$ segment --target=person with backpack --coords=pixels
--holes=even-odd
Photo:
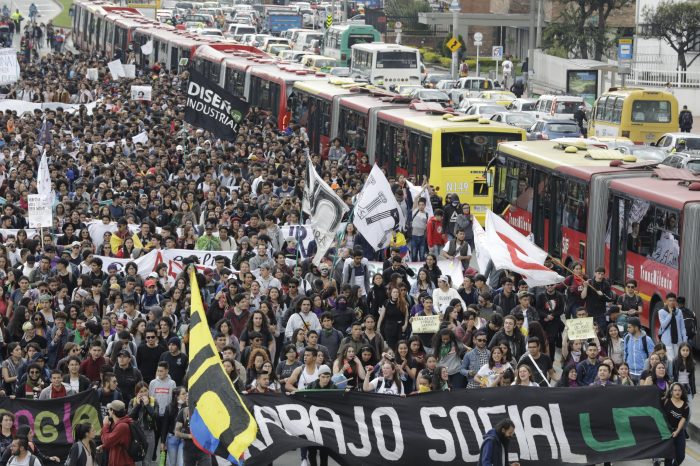
[[[508,444],[515,432],[515,425],[512,420],[507,418],[498,422],[495,427],[484,434],[477,465],[480,466],[506,466],[509,464],[512,466],[519,466],[519,463],[508,463]]]
[[[686,299],[682,296],[678,296],[677,301],[678,306],[681,311],[686,329],[686,334],[689,341],[693,341],[697,333],[697,324],[696,315],[694,311],[686,307]]]
[[[158,416],[159,410],[158,403],[155,398],[149,395],[149,385],[142,381],[135,386],[135,395],[130,402],[129,411],[129,416],[135,424],[139,426],[145,435],[145,444],[147,448],[144,457],[135,459],[137,466],[154,466],[156,463],[155,452],[157,444],[156,439],[156,429],[158,425]]]
[[[10,449],[12,456],[6,466],[42,466],[42,465],[38,458],[30,452],[28,438],[18,437],[11,442]]]
[[[641,328],[641,323],[639,317],[632,317],[628,319],[628,333],[624,339],[624,360],[629,367],[630,376],[635,384],[639,384],[641,375],[644,370],[645,362],[654,349],[654,345],[653,341]]]
[[[693,124],[693,116],[691,111],[689,111],[687,105],[684,105],[679,115],[679,121],[680,131],[688,133],[691,131]]]
[[[675,359],[678,354],[678,349],[680,344],[688,341],[686,333],[686,328],[682,313],[677,305],[677,297],[675,293],[668,293],[666,296],[666,305],[658,311],[659,325],[658,336],[660,341],[665,344],[669,363]]]
[[[522,77],[517,77],[519,78],[516,78],[514,83],[511,87],[510,90],[517,98],[521,98],[525,91],[525,85]]]
[[[75,442],[71,447],[65,466],[81,466],[94,465],[98,464],[96,446],[94,440],[96,434],[91,423],[86,422],[76,425],[74,437]]]
[[[130,455],[129,446],[132,442],[132,431],[133,419],[127,415],[125,403],[119,399],[108,403],[108,416],[104,418],[101,438],[103,448],[107,451],[109,458],[106,466],[135,466],[134,458]]]
[[[190,429],[190,418],[189,407],[186,406],[180,410],[177,416],[174,432],[175,436],[183,440],[183,450],[184,464],[191,466],[212,466],[211,456],[202,451],[194,444]]]

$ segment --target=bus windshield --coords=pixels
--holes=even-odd
[[[417,52],[398,52],[390,51],[388,52],[377,52],[376,68],[381,69],[381,68],[394,69],[408,69],[417,68],[418,65]]]
[[[485,166],[494,156],[499,142],[522,140],[521,134],[517,133],[473,132],[465,133],[443,133],[442,138],[442,167],[449,167],[472,166]]]
[[[671,122],[671,101],[639,100],[633,101],[632,110],[632,121],[642,123],[667,123]]]

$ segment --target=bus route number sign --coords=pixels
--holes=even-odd
[[[448,48],[451,52],[455,52],[460,48],[462,44],[460,42],[456,37],[452,37],[446,44]]]

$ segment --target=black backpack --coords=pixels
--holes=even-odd
[[[148,445],[146,436],[141,426],[135,421],[129,424],[131,440],[127,448],[127,452],[132,459],[137,462],[139,461],[143,461],[146,457]]]
[[[691,310],[687,308],[683,307],[681,309],[684,322],[686,329],[687,336],[688,340],[693,340],[697,333],[697,324],[696,317],[695,313]]]

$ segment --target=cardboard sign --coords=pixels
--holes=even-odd
[[[595,338],[596,334],[595,333],[592,317],[585,317],[587,318],[567,319],[566,322],[566,326],[567,336],[570,341],[577,340],[586,340],[590,338]]]
[[[411,321],[412,331],[414,333],[435,333],[439,330],[441,315],[432,315],[430,316],[414,316]]]

